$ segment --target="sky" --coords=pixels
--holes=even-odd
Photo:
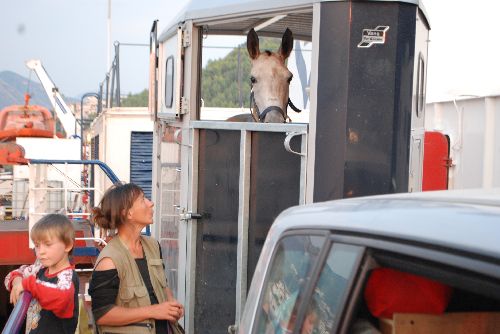
[[[25,65],[25,61],[32,59],[40,59],[47,72],[61,92],[67,96],[78,97],[88,92],[97,92],[108,70],[108,0],[0,0],[0,71],[12,71],[29,78],[30,72]],[[166,27],[188,1],[184,0],[111,0],[111,43],[117,41],[123,44],[149,44],[149,33],[154,20],[159,20],[159,31]],[[121,89],[122,93],[143,91],[148,85],[148,62],[149,46],[132,46],[120,45],[120,61]],[[36,75],[32,74],[32,79],[37,80]],[[114,47],[110,54],[114,57]]]
[[[40,59],[49,74],[64,95],[78,97],[87,92],[97,92],[107,70],[107,32],[108,0],[0,0],[0,71],[9,70],[27,77],[31,74],[24,64],[27,59]],[[500,95],[500,44],[498,40],[498,26],[495,22],[500,20],[500,0],[423,0],[431,25],[428,67],[427,102],[449,100],[461,95]],[[148,46],[127,46],[123,44],[148,44],[151,25],[155,19],[159,19],[159,31],[163,30],[186,4],[188,0],[111,0],[111,41],[120,41],[121,93],[136,93],[147,87],[148,57]]]

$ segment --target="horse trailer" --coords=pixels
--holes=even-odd
[[[429,25],[423,5],[419,0],[393,1],[323,1],[319,0],[217,1],[192,0],[165,30],[158,35],[156,21],[152,27],[150,41],[150,110],[155,122],[153,144],[153,199],[156,204],[154,234],[160,240],[170,286],[185,307],[184,327],[187,333],[223,333],[237,325],[244,307],[247,293],[263,244],[272,223],[279,213],[292,206],[341,198],[380,194],[421,191],[422,185],[426,78]],[[239,53],[239,44],[252,28],[263,38],[281,38],[287,27],[292,32],[295,42],[287,65],[294,77],[289,87],[300,84],[298,97],[290,89],[290,100],[310,114],[306,121],[284,123],[230,122],[207,115],[207,106],[214,112],[219,106],[205,104],[207,88],[202,83],[210,78],[204,63],[211,46],[206,42],[215,37],[225,41],[235,38],[238,59],[247,57],[246,52]],[[250,95],[250,81],[242,86],[242,70],[226,74],[226,84],[209,88],[219,91],[238,81],[240,97]],[[304,65],[304,58],[310,59],[310,64]]]

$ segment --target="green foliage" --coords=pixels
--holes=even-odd
[[[137,94],[133,94],[129,93],[126,97],[121,100],[121,106],[124,107],[146,107],[148,106],[148,102],[149,94],[148,89],[144,89],[143,91]]]
[[[231,107],[235,108],[240,107],[240,92],[243,105],[243,107],[249,107],[250,83],[250,62],[246,47],[246,44],[242,44],[229,53],[227,56],[221,59],[208,61],[202,72],[202,82],[201,93],[205,107]],[[259,40],[260,50],[278,51],[281,40],[272,38],[262,38]],[[240,54],[240,65],[238,68],[238,51]],[[240,73],[240,87],[238,77],[238,69]]]
[[[226,57],[216,60],[209,60],[202,72],[202,82],[201,93],[205,107],[240,107],[240,89],[242,102],[244,107],[249,107],[250,83],[250,62],[245,43],[230,52]],[[148,90],[146,89],[140,93],[134,94],[129,93],[127,97],[123,98],[121,102],[122,107],[148,107]],[[259,42],[261,50],[277,51],[281,41],[275,38],[261,38]],[[240,73],[240,86],[238,85],[238,68]],[[240,54],[240,66],[238,67],[238,51]]]

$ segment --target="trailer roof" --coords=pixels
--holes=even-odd
[[[258,34],[280,37],[286,27],[290,27],[296,36],[300,38],[300,31],[311,31],[312,25],[312,4],[322,2],[342,1],[340,0],[210,0],[191,0],[181,11],[174,20],[170,22],[160,36],[160,40],[165,40],[176,32],[178,26],[188,20],[192,20],[197,24],[205,24],[210,25],[210,33],[242,35],[246,34],[248,30],[276,16],[281,12],[287,12],[286,16],[260,30]],[[425,9],[421,0],[366,0],[376,2],[399,2],[413,4],[419,7],[428,21]]]

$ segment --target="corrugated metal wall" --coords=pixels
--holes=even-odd
[[[152,159],[153,137],[153,132],[131,132],[130,167],[130,182],[137,184],[143,189],[147,198],[151,199],[152,177]]]

